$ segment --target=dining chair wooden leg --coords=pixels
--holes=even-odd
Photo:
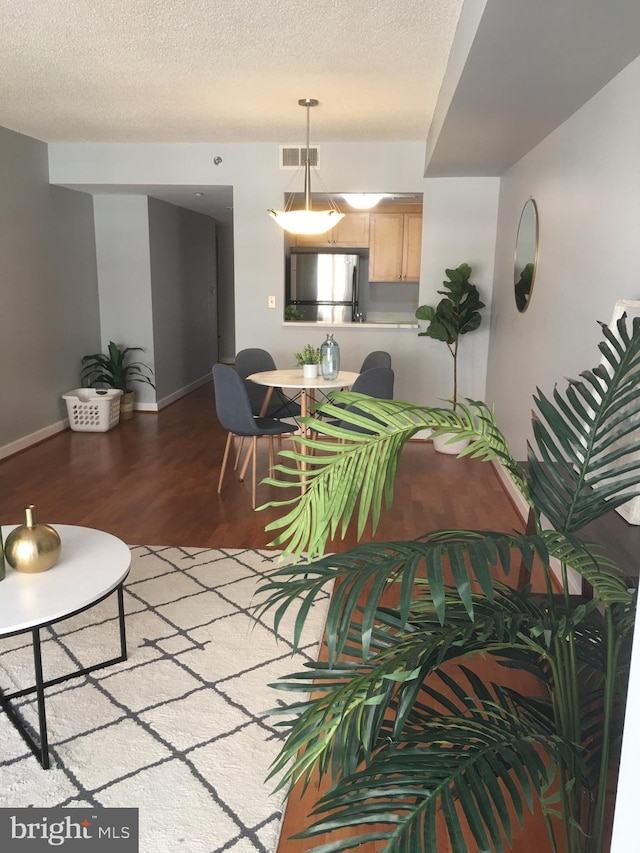
[[[255,454],[257,441],[257,437],[254,436],[250,442],[243,462],[239,477],[239,481],[244,481],[248,467],[250,460],[251,462],[252,455],[255,459]]]
[[[257,448],[257,438],[255,435],[253,438],[253,447],[252,478],[252,509],[255,510],[256,504],[256,470]]]
[[[240,439],[239,445],[236,454],[235,462],[234,467],[234,471],[237,471],[239,462],[242,452],[244,445],[244,435]]]
[[[240,463],[238,454],[238,463],[240,466],[241,473],[237,476],[239,481],[243,481],[252,455],[252,443],[249,441],[246,451],[245,455],[244,460]],[[241,440],[244,444],[244,435]]]
[[[271,476],[274,465],[274,439],[271,435],[268,437],[269,441],[269,474]]]
[[[230,431],[227,436],[220,475],[218,485],[218,494],[221,493],[224,476],[228,459],[229,453],[230,448],[233,436]]]

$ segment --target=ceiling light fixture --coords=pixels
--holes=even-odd
[[[307,111],[306,130],[306,151],[304,169],[304,185],[305,207],[301,210],[295,210],[291,209],[294,194],[291,193],[283,211],[269,209],[269,213],[281,228],[293,234],[322,234],[334,227],[344,216],[330,196],[328,200],[330,205],[329,209],[323,210],[313,210],[311,202],[309,126],[310,118],[309,109],[318,105],[318,100],[307,98],[298,100],[299,105],[305,107]]]
[[[369,210],[376,206],[382,199],[387,197],[387,194],[371,193],[348,193],[346,194],[342,194],[342,198],[353,208],[361,210]]]

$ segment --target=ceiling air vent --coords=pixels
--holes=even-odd
[[[304,166],[306,157],[306,146],[280,146],[280,169],[297,169]],[[319,167],[320,153],[319,146],[309,147],[310,166]]]

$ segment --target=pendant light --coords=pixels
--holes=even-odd
[[[309,138],[310,108],[318,105],[318,100],[308,98],[297,101],[299,105],[305,107],[307,111],[306,132],[306,149],[304,169],[304,185],[305,207],[301,210],[292,210],[293,192],[283,212],[270,208],[269,213],[276,222],[286,231],[293,234],[309,235],[325,233],[335,226],[344,216],[329,196],[329,209],[313,211],[311,201],[310,172],[310,149]]]
[[[373,208],[385,198],[387,197],[387,194],[377,193],[348,193],[342,194],[342,198],[353,208],[360,210],[368,210]]]

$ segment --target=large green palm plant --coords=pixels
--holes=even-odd
[[[88,385],[101,384],[111,388],[120,389],[124,393],[131,391],[131,382],[146,383],[156,388],[151,378],[152,369],[140,362],[131,362],[129,354],[138,351],[143,351],[142,347],[122,347],[110,340],[107,354],[101,353],[95,353],[82,357],[81,382]]]
[[[634,425],[640,413],[637,379],[640,362],[640,321],[635,319],[631,336],[623,319],[614,332],[603,326],[602,364],[569,384],[566,393],[536,394],[535,442],[525,470],[512,457],[488,407],[472,401],[455,412],[402,402],[358,398],[358,415],[341,408],[338,417],[369,427],[369,435],[342,430],[321,419],[312,422],[320,437],[304,441],[314,452],[303,475],[296,466],[300,451],[285,451],[287,479],[272,480],[273,485],[289,490],[305,475],[305,492],[279,503],[290,509],[269,527],[282,530],[274,542],[296,557],[305,551],[316,559],[276,570],[263,588],[262,610],[275,609],[276,627],[289,607],[296,606],[298,633],[318,591],[336,581],[326,625],[327,659],[279,682],[280,690],[314,690],[313,697],[283,709],[284,746],[273,770],[282,785],[329,775],[331,785],[316,805],[306,837],[358,826],[356,838],[334,840],[314,850],[342,851],[374,838],[384,850],[411,853],[444,849],[467,853],[470,837],[482,852],[510,847],[514,827],[538,804],[547,822],[551,851],[602,853],[605,824],[606,774],[620,736],[635,608],[634,596],[603,547],[578,539],[576,532],[629,498],[640,477]],[[376,524],[384,500],[391,501],[398,458],[404,442],[424,426],[470,437],[469,455],[500,460],[530,505],[536,529],[531,533],[442,529],[409,542],[364,543],[340,554],[322,557],[329,537],[346,528],[356,514],[360,534],[369,516]],[[537,695],[520,695],[499,676],[487,684],[474,673],[474,658],[479,655],[495,659],[499,674],[516,667],[536,677]],[[530,568],[537,559],[544,570],[546,592],[534,595],[530,587],[515,589],[496,579],[522,563]],[[566,591],[569,568],[575,571],[593,587],[593,599],[574,598]],[[559,563],[565,592],[554,594],[551,561]],[[398,606],[383,606],[383,593],[396,585]],[[354,402],[357,395],[342,391],[335,402]],[[336,415],[332,402],[318,408],[329,415]]]

